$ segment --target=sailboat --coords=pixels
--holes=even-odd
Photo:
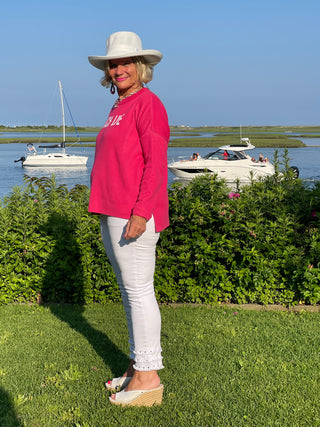
[[[23,167],[57,167],[86,166],[88,157],[84,155],[78,155],[68,154],[66,151],[65,128],[64,93],[61,82],[59,80],[59,87],[61,103],[62,119],[62,142],[59,144],[38,146],[44,150],[42,154],[38,153],[36,147],[31,143],[27,143],[26,155],[15,162],[21,161]],[[52,148],[60,150],[49,152],[47,154],[47,149],[52,149]],[[70,109],[69,111],[71,116]]]

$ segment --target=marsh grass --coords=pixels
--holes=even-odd
[[[8,138],[0,138],[0,144],[7,144],[14,143],[25,144],[29,143],[36,144],[42,143],[40,144],[47,143],[61,143],[62,139],[61,137],[50,137],[48,138],[44,137],[40,139],[41,138],[30,138],[32,137],[24,138],[19,137],[15,138],[10,138],[12,137]],[[75,137],[66,137],[66,141],[67,145],[71,143],[73,147],[83,145],[81,143],[86,142],[86,143],[91,142],[90,146],[95,144],[94,139],[96,138],[90,137],[81,137],[81,142],[80,144],[79,139],[79,138]]]
[[[239,143],[240,135],[251,138],[253,143],[258,147],[269,147],[284,148],[301,147],[305,145],[297,138],[320,138],[320,126],[294,126],[290,127],[280,126],[242,126],[241,131],[239,126],[230,127],[222,126],[198,127],[190,127],[170,126],[172,138],[170,142],[171,146],[181,147],[184,146],[207,147],[216,147],[225,144],[232,144]],[[62,138],[46,138],[44,135],[49,132],[60,132],[62,127],[52,126],[45,127],[29,126],[25,126],[14,128],[7,128],[4,126],[0,126],[0,132],[8,132],[12,133],[12,137],[0,138],[0,144],[15,143],[38,143],[41,136],[41,143],[58,143]],[[39,132],[39,138],[28,138],[14,137],[15,132]],[[94,132],[98,133],[100,129],[95,127],[78,127],[77,129],[80,133],[87,132]],[[88,143],[92,142],[92,137],[81,137],[82,143]],[[214,133],[218,135],[212,137],[204,137],[200,135],[204,133]],[[67,137],[67,142],[72,143],[78,140],[76,137]],[[74,127],[67,127],[66,132],[74,132]]]
[[[121,408],[110,405],[103,384],[107,379],[122,374],[128,362],[127,334],[122,306],[116,304],[80,306],[61,305],[41,306],[13,305],[0,307],[0,423],[1,427],[25,426],[148,426],[320,426],[320,344],[319,313],[280,311],[253,311],[233,308],[184,306],[178,307],[162,306],[162,343],[165,369],[160,374],[165,387],[164,402],[159,408]]]
[[[207,137],[189,136],[188,138],[182,137],[175,138],[170,140],[170,146],[177,147],[187,146],[196,147],[218,147],[222,145],[236,144],[240,143],[239,135],[231,134],[229,135],[219,134],[212,137]],[[304,143],[298,139],[279,134],[247,134],[246,132],[245,136],[250,138],[252,144],[258,147],[284,148],[305,147]]]

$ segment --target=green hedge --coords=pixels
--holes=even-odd
[[[277,172],[274,176],[264,181],[254,183],[238,192],[230,193],[221,181],[209,176],[195,180],[188,186],[175,185],[170,192],[171,226],[162,235],[158,249],[157,290],[161,301],[183,301],[214,304],[220,302],[278,304],[291,305],[300,303],[315,304],[320,301],[320,185],[309,188],[299,179],[295,180],[288,164],[287,152],[285,152],[281,173],[276,155],[275,163]]]
[[[26,186],[22,189],[18,187],[13,189],[9,197],[4,199],[0,211],[0,303],[33,301],[82,303],[112,301],[120,300],[118,288],[110,265],[106,257],[99,231],[99,218],[87,212],[89,189],[84,186],[77,186],[70,191],[63,185],[58,186],[54,178],[31,179],[26,177]]]
[[[320,302],[320,185],[308,188],[300,179],[294,180],[285,157],[283,171],[264,181],[253,183],[237,192],[230,192],[223,182],[212,176],[199,178],[184,186],[175,183],[169,191],[171,225],[161,235],[157,248],[157,264],[155,278],[156,293],[160,302],[187,302],[213,304],[220,302],[278,304],[292,305],[300,303],[313,304]],[[99,217],[87,212],[89,192],[87,187],[77,186],[70,191],[63,185],[57,185],[54,178],[31,179],[26,177],[24,188],[14,188],[10,196],[3,200],[0,209],[0,304],[31,301],[81,303],[113,301],[120,301],[120,296],[112,269],[105,254],[99,231]]]

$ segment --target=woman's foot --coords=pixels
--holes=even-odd
[[[135,363],[135,361],[131,359],[130,358],[130,362],[128,367],[124,374],[121,376],[126,377],[133,377],[135,371],[133,367]]]
[[[159,377],[157,373],[157,371],[137,371],[135,370],[133,374],[132,378],[125,390],[127,391],[140,390],[150,390],[155,388],[159,386],[161,382]]]
[[[113,378],[113,379],[106,382],[105,385],[106,389],[113,392],[118,392],[125,388],[129,383],[131,381],[132,377],[116,377],[118,378]]]

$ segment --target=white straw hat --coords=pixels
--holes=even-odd
[[[142,43],[140,37],[136,33],[124,31],[120,31],[112,34],[108,37],[106,47],[106,56],[89,56],[88,59],[91,64],[95,67],[104,71],[107,60],[139,56],[143,56],[148,63],[153,66],[159,63],[162,59],[162,55],[160,51],[156,50],[142,50]]]

